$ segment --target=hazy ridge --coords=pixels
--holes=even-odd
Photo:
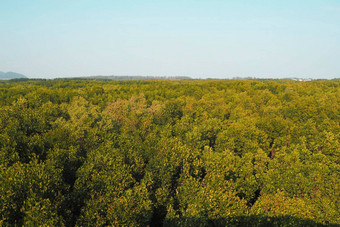
[[[21,74],[14,72],[1,72],[0,70],[0,79],[11,79],[24,78],[28,78],[28,77],[22,74]]]

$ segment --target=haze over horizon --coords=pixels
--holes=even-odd
[[[0,71],[11,71],[21,73],[31,78],[46,78],[106,75],[178,76],[187,76],[195,78],[226,78],[239,77],[282,78],[289,77],[331,79],[340,76],[340,1],[334,0],[268,1],[235,0],[227,1],[216,0],[206,1],[201,0],[171,1],[142,0],[119,1],[69,1],[63,0],[57,1],[27,0],[19,1],[1,0],[0,5]]]

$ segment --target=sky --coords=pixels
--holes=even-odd
[[[275,78],[297,77],[302,78],[340,78],[340,0],[179,0],[26,0],[0,0],[0,71],[12,71],[24,74],[33,78],[47,78],[101,75],[182,76],[189,76],[195,78],[223,78],[242,77]]]

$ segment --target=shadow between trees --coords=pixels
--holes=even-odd
[[[255,227],[270,226],[313,226],[317,227],[326,226],[339,227],[340,225],[338,224],[322,223],[318,223],[312,220],[308,219],[303,219],[287,215],[283,216],[272,217],[257,215],[251,215],[249,216],[236,216],[229,218],[221,218],[211,219],[204,217],[188,217],[172,218],[168,218],[164,220],[163,226],[168,227],[180,226],[197,227],[214,227],[231,226],[250,227],[257,226]]]

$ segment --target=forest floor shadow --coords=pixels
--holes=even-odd
[[[180,226],[197,227],[220,227],[224,226],[247,227],[254,227],[276,226],[280,227],[291,226],[312,226],[318,227],[327,226],[336,227],[340,227],[340,224],[324,223],[318,223],[312,220],[308,219],[303,219],[287,215],[285,216],[272,217],[256,215],[252,215],[248,216],[236,216],[229,218],[223,218],[211,219],[204,217],[188,217],[172,218],[168,218],[164,220],[163,226],[170,227]]]

